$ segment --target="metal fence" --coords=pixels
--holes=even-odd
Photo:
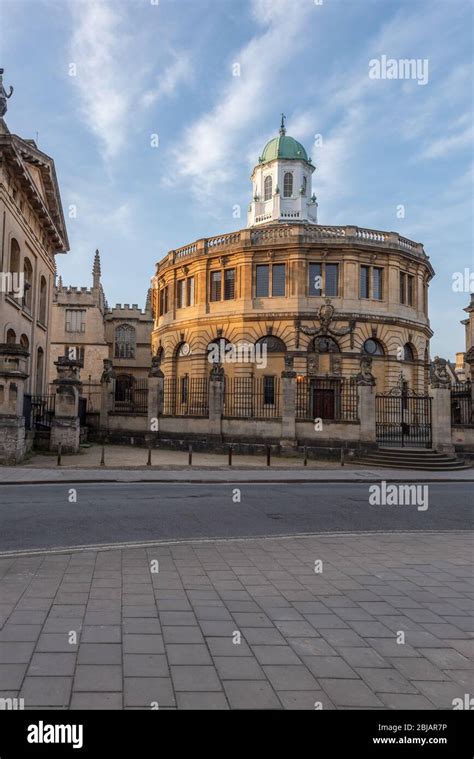
[[[116,382],[113,410],[116,412],[141,413],[147,413],[148,407],[148,382],[147,378],[143,379],[138,379],[130,378],[129,382]]]
[[[186,375],[179,378],[168,378],[164,380],[163,414],[170,416],[196,416],[207,417],[209,412],[209,391],[208,378],[190,377]]]
[[[55,402],[56,394],[38,395],[25,394],[23,402],[23,415],[25,418],[25,427],[27,430],[50,431],[55,411]]]
[[[430,448],[432,443],[431,409],[432,401],[428,395],[420,395],[412,391],[397,393],[392,391],[385,394],[376,395],[376,439],[379,446],[396,447],[421,447]]]
[[[472,399],[472,386],[470,381],[453,384],[451,388],[451,420],[453,426],[460,426],[474,424],[474,419]]]
[[[297,419],[312,420],[319,418],[328,421],[358,421],[358,401],[357,386],[354,380],[346,378],[334,379],[313,379],[309,377],[297,378],[295,413]]]
[[[224,417],[261,418],[278,418],[280,414],[280,379],[275,376],[265,376],[261,377],[225,377],[224,400]]]

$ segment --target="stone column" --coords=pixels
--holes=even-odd
[[[375,444],[376,440],[376,386],[375,379],[372,373],[372,357],[363,355],[360,358],[360,372],[357,374],[356,379],[358,394],[358,411],[360,426],[360,441],[363,443],[370,443]]]
[[[103,359],[103,371],[100,382],[101,386],[100,428],[103,433],[107,434],[109,426],[109,412],[113,410],[113,405],[115,389],[115,374],[111,359]]]
[[[25,421],[23,414],[24,383],[28,376],[26,372],[26,363],[29,353],[20,344],[0,344],[0,464],[16,464],[22,461],[26,451],[25,428]]]
[[[80,363],[76,360],[69,359],[64,356],[60,356],[55,364],[57,368],[58,378],[52,383],[56,386],[55,412],[51,427],[50,450],[55,451],[60,443],[63,453],[75,453],[79,452],[80,434],[80,425],[78,413],[79,399],[81,384],[79,373]]]
[[[217,364],[212,367],[209,379],[209,435],[216,437],[222,437],[222,419],[224,399],[224,368]]]
[[[440,453],[444,453],[453,456],[455,451],[452,439],[451,414],[451,382],[447,370],[447,361],[437,355],[432,361],[431,383],[429,387],[429,394],[432,399],[431,404],[432,442],[433,449]]]
[[[376,439],[376,404],[375,399],[376,393],[375,386],[358,384],[358,391],[359,416],[360,426],[360,442],[366,442],[375,443]]]
[[[160,368],[160,360],[158,356],[152,356],[152,365],[148,377],[148,433],[159,433],[159,422],[160,418],[163,413],[164,385],[164,375]]]
[[[285,356],[285,369],[281,374],[281,417],[282,421],[281,426],[281,452],[286,455],[296,450],[296,373],[293,369],[293,356]]]

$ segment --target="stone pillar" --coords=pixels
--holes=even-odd
[[[358,384],[358,397],[360,429],[360,441],[375,443],[376,439],[376,391],[375,386]]]
[[[293,356],[285,356],[285,369],[281,375],[281,416],[282,420],[281,429],[281,450],[284,455],[293,452],[296,448],[296,373],[293,369]]]
[[[0,344],[0,464],[16,464],[22,461],[26,451],[25,430],[25,421],[23,414],[24,383],[28,376],[26,372],[26,363],[29,353],[20,344]]]
[[[60,356],[55,364],[57,368],[58,378],[52,383],[56,386],[55,412],[51,427],[50,450],[55,451],[60,443],[63,453],[75,453],[79,452],[80,434],[80,425],[78,412],[81,383],[79,373],[81,364],[76,360],[69,359],[64,356]]]
[[[160,360],[159,356],[152,356],[152,365],[148,377],[148,432],[155,433],[159,433],[159,422],[160,418],[163,413],[164,387],[164,375],[160,368]]]
[[[106,434],[109,428],[109,412],[112,411],[113,407],[115,388],[115,374],[111,359],[103,359],[103,371],[100,382],[101,386],[100,427],[101,431]]]
[[[356,375],[356,379],[358,394],[358,411],[360,426],[360,441],[363,443],[376,443],[376,387],[375,378],[372,372],[372,357],[364,355],[359,357],[360,365],[360,372]]]
[[[216,363],[211,370],[209,381],[209,435],[216,437],[222,437],[222,419],[224,400],[224,368]]]
[[[451,413],[451,395],[449,387],[435,387],[431,384],[428,391],[432,399],[431,406],[432,430],[432,445],[433,449],[440,453],[444,453],[450,455],[454,455],[454,446],[452,442]]]
[[[453,455],[455,451],[452,439],[451,414],[451,381],[447,371],[447,360],[437,356],[433,359],[431,373],[431,383],[429,387],[429,394],[432,399],[431,406],[432,440],[432,448],[438,452]]]

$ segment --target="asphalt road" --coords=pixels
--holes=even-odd
[[[249,484],[175,484],[119,483],[21,485],[3,486],[0,490],[0,551],[36,549],[125,542],[223,537],[239,537],[298,534],[329,531],[419,530],[464,530],[473,528],[473,504],[472,483],[429,483],[428,510],[422,511],[415,505],[383,506],[369,505],[369,484],[340,483],[309,484],[283,483]],[[70,488],[77,490],[77,502],[70,501]],[[234,488],[240,488],[240,502],[235,502]]]

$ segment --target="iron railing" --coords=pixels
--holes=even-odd
[[[423,447],[430,448],[432,444],[431,411],[431,398],[426,395],[419,395],[413,392],[394,394],[390,393],[376,395],[376,439],[379,445],[393,447]]]
[[[301,377],[296,380],[296,393],[295,414],[297,419],[313,421],[318,418],[328,421],[358,421],[358,401],[357,386],[354,379],[348,378],[327,379],[322,378]]]
[[[113,410],[116,412],[141,413],[147,413],[148,407],[148,378],[140,379],[131,378],[130,384],[116,382]]]
[[[23,415],[25,419],[25,428],[28,430],[38,430],[49,431],[51,427],[53,418],[55,413],[55,404],[56,394],[37,395],[25,394],[23,402]]]
[[[224,392],[224,417],[259,418],[278,418],[280,414],[280,379],[275,376],[265,376],[261,377],[226,377]]]
[[[472,386],[470,381],[453,384],[451,388],[451,420],[453,426],[462,426],[474,424],[474,418],[472,398]]]
[[[177,378],[165,378],[164,383],[163,410],[163,415],[172,416],[196,416],[207,417],[209,412],[209,395],[208,378],[190,377],[187,375]]]

